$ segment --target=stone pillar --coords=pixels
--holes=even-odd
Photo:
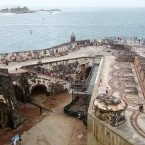
[[[29,74],[25,73],[23,74],[21,74],[20,79],[20,84],[22,88],[23,92],[24,99],[24,103],[30,103],[31,101],[31,97],[29,88],[29,84],[27,78],[29,78]]]

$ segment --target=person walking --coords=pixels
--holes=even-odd
[[[8,60],[5,61],[6,65],[7,67],[8,65]]]
[[[106,94],[108,94],[108,86],[106,89]]]

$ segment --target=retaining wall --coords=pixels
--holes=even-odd
[[[139,82],[141,86],[143,92],[144,98],[145,96],[145,58],[142,58],[138,56],[136,56],[134,61],[134,65],[136,72],[138,76]]]

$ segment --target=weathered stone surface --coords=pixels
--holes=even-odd
[[[7,125],[12,128],[16,128],[21,122],[21,119],[17,112],[16,107],[16,102],[17,104],[14,92],[14,89],[12,83],[12,79],[10,75],[8,74],[8,70],[6,69],[0,69],[0,94],[3,95],[6,101],[5,106],[5,108],[1,108],[1,107],[0,105],[1,110],[5,112],[3,115],[3,118],[8,118],[2,121],[7,121],[5,122],[0,122],[0,126],[3,126],[4,123],[6,128]],[[8,111],[5,111],[6,110]]]

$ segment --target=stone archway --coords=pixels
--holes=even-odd
[[[47,87],[44,85],[39,84],[34,86],[33,86],[31,90],[31,96],[36,93],[43,93],[47,94]]]
[[[23,102],[24,104],[24,102],[25,98],[24,100],[24,95],[22,90],[19,86],[15,85],[14,86],[14,91],[17,101]]]
[[[48,95],[47,88],[45,85],[38,84],[38,85],[33,86],[31,90],[31,98],[33,102],[41,104],[42,103],[43,103]]]
[[[0,128],[2,129],[8,126],[8,110],[7,106],[4,102],[0,100]]]

